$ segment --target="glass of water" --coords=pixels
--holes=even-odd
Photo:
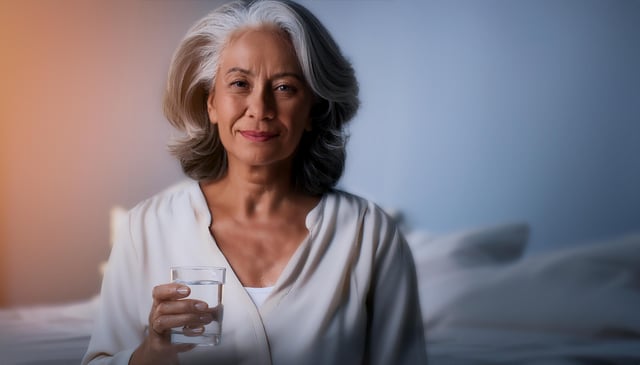
[[[183,284],[189,286],[190,290],[190,295],[186,298],[200,300],[206,302],[211,311],[217,311],[220,315],[214,315],[214,320],[210,323],[204,326],[204,332],[200,333],[191,331],[189,328],[177,327],[171,329],[171,342],[213,346],[219,344],[221,340],[222,310],[222,292],[225,279],[225,268],[221,267],[197,266],[177,266],[171,268],[171,282]]]

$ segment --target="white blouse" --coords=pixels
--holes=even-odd
[[[225,304],[221,344],[213,347],[200,347],[180,355],[181,364],[205,363],[218,364],[319,364],[426,364],[425,342],[419,306],[415,269],[409,248],[395,225],[382,210],[370,202],[350,194],[338,191],[325,194],[316,207],[309,212],[305,221],[309,234],[296,250],[262,305],[256,306],[248,292],[242,285],[209,232],[211,217],[203,194],[197,182],[189,181],[161,193],[141,203],[129,211],[127,221],[117,233],[102,285],[100,306],[91,340],[82,364],[127,364],[133,352],[144,339],[152,300],[151,292],[154,286],[169,282],[169,267],[182,265],[227,267],[227,275],[223,299]]]

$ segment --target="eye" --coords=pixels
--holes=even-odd
[[[295,87],[295,86],[287,84],[280,84],[275,87],[275,90],[279,92],[289,93],[293,93],[298,90]]]
[[[246,88],[249,86],[248,82],[247,82],[243,80],[236,80],[230,83],[231,88],[232,87],[237,88]]]

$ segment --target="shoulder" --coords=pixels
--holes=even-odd
[[[130,221],[133,226],[139,223],[153,225],[167,223],[174,221],[180,217],[191,216],[201,213],[203,203],[207,208],[197,182],[193,180],[185,180],[169,187],[162,191],[140,202],[129,211]]]
[[[324,222],[328,219],[334,222],[335,229],[341,231],[349,231],[358,236],[362,235],[367,236],[370,242],[387,242],[395,240],[400,233],[396,221],[383,209],[376,202],[355,194],[341,190],[334,189],[325,195],[324,200],[323,209],[319,212]]]
[[[324,207],[320,212],[318,221],[324,232],[330,232],[332,240],[337,243],[334,248],[340,250],[348,246],[349,252],[357,252],[357,262],[363,264],[367,268],[378,270],[386,270],[400,263],[410,260],[408,246],[400,230],[397,222],[383,209],[374,201],[352,193],[339,190],[334,190],[324,196]]]
[[[374,201],[355,194],[353,193],[337,189],[335,189],[326,194],[327,205],[336,210],[343,213],[350,214],[355,217],[359,217],[363,220],[368,222],[371,221],[393,225],[395,225],[394,219],[382,208]]]

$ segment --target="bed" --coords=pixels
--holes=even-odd
[[[509,224],[475,229],[442,236],[432,236],[419,232],[409,232],[407,236],[416,260],[423,317],[430,365],[469,364],[523,364],[530,365],[583,364],[587,365],[640,364],[640,235],[630,235],[571,248],[523,257],[529,231],[526,224]]]
[[[59,305],[48,305],[0,310],[0,365],[60,365],[79,364],[89,342],[92,325],[92,315],[97,309],[98,296],[82,301]]]
[[[529,227],[521,222],[437,235],[419,230],[404,230],[416,262],[429,365],[482,364],[562,365],[567,364],[640,364],[640,234],[621,237],[598,243],[534,255],[524,255],[529,234]],[[0,365],[78,364],[89,341],[93,314],[97,308],[98,296],[74,303],[0,310]]]

